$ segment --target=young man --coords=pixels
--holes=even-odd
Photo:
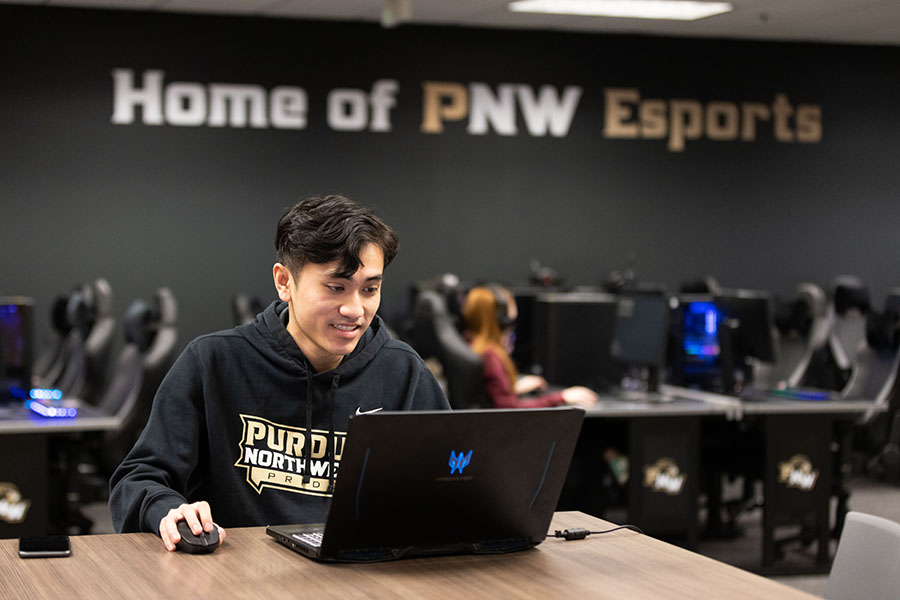
[[[396,255],[398,243],[394,232],[368,209],[340,196],[306,198],[287,211],[278,224],[276,235],[277,262],[272,273],[280,301],[269,306],[250,324],[197,338],[188,345],[160,386],[144,433],[111,478],[110,507],[116,532],[145,531],[157,532],[170,552],[178,541],[177,523],[184,519],[195,534],[213,530],[213,516],[222,527],[324,521],[342,453],[349,416],[384,410],[450,409],[445,396],[419,356],[408,345],[390,338],[378,311],[384,269]]]

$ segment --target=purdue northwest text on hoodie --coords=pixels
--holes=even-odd
[[[286,329],[288,304],[276,301],[256,317],[254,323],[199,337],[188,345],[159,387],[149,419],[141,437],[111,478],[110,508],[116,532],[150,531],[158,534],[158,524],[170,509],[188,501],[208,500],[215,522],[225,527],[324,521],[343,449],[349,417],[357,412],[450,409],[445,396],[420,357],[408,345],[390,338],[381,319],[376,316],[354,351],[335,369],[317,374]]]

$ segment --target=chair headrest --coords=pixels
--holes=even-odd
[[[777,304],[773,320],[779,332],[783,334],[796,333],[804,337],[808,336],[811,332],[813,320],[813,312],[811,307],[805,298],[798,297],[791,300]]]
[[[799,284],[796,289],[797,296],[807,303],[813,317],[824,317],[827,313],[827,299],[824,291],[819,285],[812,283],[805,282]]]
[[[232,296],[232,309],[235,325],[247,324],[253,321],[258,313],[262,312],[266,306],[263,300],[259,296],[250,294],[243,292],[238,292]]]
[[[900,312],[896,312],[892,310],[887,310],[884,312],[871,312],[867,315],[866,322],[866,337],[868,345],[875,350],[880,351],[897,350],[900,345]]]
[[[97,319],[101,318],[111,316],[112,312],[112,292],[111,287],[107,280],[99,277],[92,285],[96,315]]]
[[[55,298],[51,306],[51,323],[54,330],[64,337],[71,331],[72,327],[67,314],[67,309],[69,297],[61,295]]]
[[[855,309],[864,314],[868,313],[871,309],[868,289],[859,278],[852,276],[840,276],[833,281],[832,286],[832,300],[836,313],[843,316],[848,310]]]
[[[885,312],[891,311],[900,316],[900,288],[891,288],[888,292],[885,301],[885,306],[884,308]]]
[[[155,298],[159,315],[159,322],[161,326],[173,326],[177,321],[177,302],[173,293],[168,287],[162,287],[157,290]]]
[[[135,300],[128,308],[123,318],[122,326],[126,342],[133,344],[142,352],[146,351],[151,345],[157,333],[159,326],[159,314],[156,308],[144,300]]]
[[[75,289],[69,296],[66,308],[66,317],[72,329],[80,332],[83,337],[87,337],[91,330],[96,320],[97,312],[93,288],[91,285],[82,285]]]

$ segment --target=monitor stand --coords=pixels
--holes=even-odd
[[[660,392],[659,387],[659,368],[655,366],[648,366],[647,386],[646,389],[632,390],[621,389],[619,395],[621,400],[630,402],[651,403],[662,403],[671,402],[675,399],[671,395]]]

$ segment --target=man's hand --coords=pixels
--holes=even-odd
[[[192,532],[198,535],[203,531],[210,532],[215,527],[219,529],[220,545],[225,539],[225,530],[214,523],[212,519],[210,506],[205,500],[189,504],[183,504],[170,510],[160,522],[159,527],[159,535],[168,551],[175,551],[175,544],[182,540],[177,528],[177,523],[182,520],[186,521]]]

